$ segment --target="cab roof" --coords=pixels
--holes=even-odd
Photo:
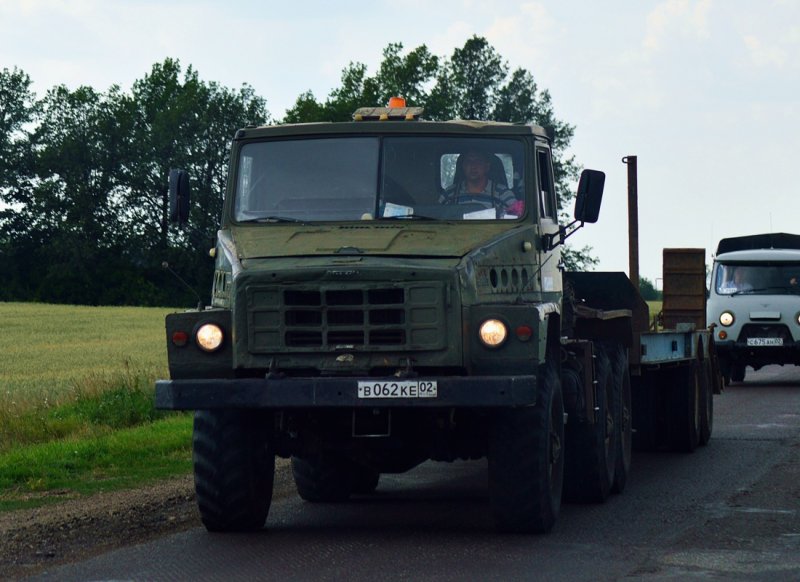
[[[541,126],[496,122],[457,120],[440,122],[411,120],[409,121],[373,121],[327,122],[255,126],[237,130],[235,140],[284,137],[329,135],[333,134],[372,135],[443,135],[468,135],[486,137],[509,137],[533,135],[552,142],[552,136]]]
[[[800,262],[800,249],[749,249],[747,250],[733,251],[717,255],[716,261],[724,263],[747,262]]]
[[[800,250],[800,235],[789,234],[785,233],[766,233],[737,237],[725,238],[720,241],[717,248],[717,255],[725,254],[736,251],[763,249],[796,249]]]

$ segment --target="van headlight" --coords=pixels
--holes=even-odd
[[[726,311],[720,314],[719,320],[722,325],[727,327],[732,325],[735,320],[733,313],[728,311]]]
[[[501,321],[497,319],[488,319],[482,323],[479,329],[479,336],[481,340],[487,347],[494,348],[501,346],[506,340],[508,333],[507,326]]]
[[[217,350],[223,345],[224,335],[222,328],[215,324],[211,323],[206,323],[198,328],[195,335],[196,342],[199,348],[207,352],[213,352]]]

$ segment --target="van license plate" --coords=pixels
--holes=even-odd
[[[358,398],[437,398],[437,381],[432,381],[417,380],[413,381],[358,381]]]
[[[783,346],[783,338],[747,338],[747,346]]]

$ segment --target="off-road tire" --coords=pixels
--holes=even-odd
[[[560,511],[563,481],[564,408],[560,382],[555,362],[550,361],[544,366],[538,378],[538,395],[536,406],[500,410],[493,414],[489,434],[488,466],[490,503],[496,527],[500,532],[519,533],[545,533],[551,531]]]
[[[347,459],[328,453],[301,458],[294,455],[291,459],[292,472],[298,494],[304,501],[330,503],[347,501],[353,489],[353,463]]]
[[[620,418],[620,385],[615,385],[609,353],[614,349],[609,345],[599,342],[595,347],[595,370],[597,385],[595,406],[597,409],[596,422],[592,423],[567,424],[564,493],[567,502],[600,503],[605,501],[611,492],[613,486],[619,448],[617,440],[619,432],[616,426]]]
[[[631,384],[627,350],[622,344],[615,344],[610,347],[610,357],[613,382],[619,391],[619,418],[615,425],[618,429],[617,442],[618,446],[612,493],[622,493],[626,486],[632,458],[632,401]]]
[[[351,480],[351,493],[359,495],[364,495],[373,493],[376,489],[379,483],[380,477],[380,473],[373,469],[359,464],[353,463],[353,472]]]
[[[198,506],[202,522],[208,531],[217,532],[250,531],[261,529],[265,523],[271,503],[274,478],[274,455],[269,448],[268,429],[270,425],[263,415],[249,411],[229,410],[200,410],[195,413],[192,444],[195,488]]]

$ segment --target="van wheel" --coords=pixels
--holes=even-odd
[[[195,413],[192,443],[195,488],[201,520],[209,532],[251,531],[264,527],[271,503],[274,479],[274,455],[270,449],[266,429],[270,425],[262,414],[235,410],[200,410]]]
[[[490,503],[496,527],[499,531],[518,533],[545,533],[551,530],[560,512],[564,465],[564,408],[560,382],[555,361],[548,361],[539,377],[537,405],[497,411],[492,417],[489,432],[488,465]]]
[[[745,378],[746,372],[746,366],[743,364],[737,363],[731,365],[730,380],[732,382],[743,382]]]

